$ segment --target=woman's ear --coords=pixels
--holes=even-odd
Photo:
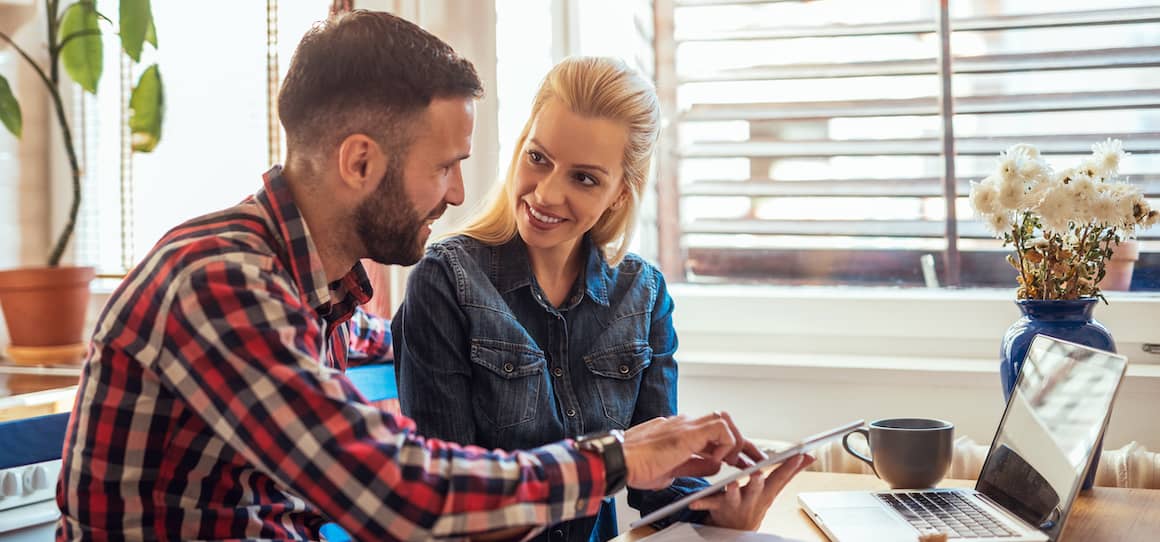
[[[614,201],[610,207],[610,210],[617,211],[621,209],[625,205],[627,201],[629,196],[628,189],[624,188]]]

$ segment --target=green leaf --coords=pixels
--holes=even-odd
[[[7,80],[4,76],[0,75],[0,120],[11,133],[18,138],[22,136],[22,115],[17,101],[11,89]]]
[[[97,13],[92,3],[85,3],[66,10],[61,22],[60,33],[62,43],[68,40],[62,49],[60,58],[69,76],[88,92],[95,94],[103,66],[103,50]],[[93,34],[69,38],[82,32],[93,32]]]
[[[139,152],[151,152],[156,146],[160,140],[164,111],[164,96],[162,82],[158,66],[154,63],[142,73],[136,86],[132,92],[130,100],[131,115],[129,121],[131,131],[132,150]]]
[[[124,50],[135,62],[139,62],[144,41],[152,22],[151,6],[149,0],[120,0],[119,8],[121,45]]]
[[[155,25],[153,18],[150,16],[144,39],[149,43],[156,49],[158,46]]]

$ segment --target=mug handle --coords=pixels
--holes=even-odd
[[[861,434],[869,445],[869,434],[867,429],[859,428],[851,431],[845,435],[842,440],[842,444],[845,450],[850,454],[869,465],[877,475],[872,458],[861,454],[853,449],[848,442],[849,437],[855,434]]]

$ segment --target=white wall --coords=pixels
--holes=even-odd
[[[978,443],[990,444],[1004,407],[996,361],[987,360],[973,361],[973,366],[952,370],[922,369],[921,364],[935,364],[936,360],[913,360],[911,367],[813,367],[747,362],[743,353],[716,354],[711,362],[704,353],[686,353],[680,360],[679,399],[680,411],[695,415],[724,409],[733,415],[742,431],[753,438],[791,440],[858,418],[869,420],[892,417],[930,417],[948,420],[956,425],[956,436],[968,435]],[[1104,448],[1117,448],[1134,440],[1154,451],[1160,450],[1160,434],[1154,417],[1160,397],[1160,376],[1135,371],[1127,377],[1117,399]]]

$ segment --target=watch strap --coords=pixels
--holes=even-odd
[[[576,449],[591,451],[600,455],[604,463],[605,477],[604,495],[610,496],[618,492],[626,486],[627,480],[627,470],[623,450],[623,431],[615,430],[590,434],[579,437],[575,441]]]

